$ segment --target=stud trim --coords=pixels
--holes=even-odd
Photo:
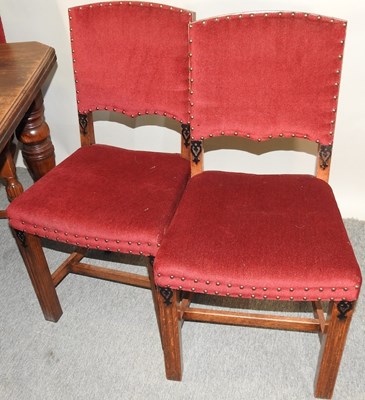
[[[112,238],[96,237],[86,234],[70,232],[65,232],[59,228],[42,226],[24,221],[18,221],[13,219],[9,221],[15,232],[20,232],[19,235],[23,235],[27,233],[52,240],[86,248],[108,251],[125,253],[148,256],[153,256],[157,253],[157,249],[160,247],[160,243],[145,242],[138,240],[122,240],[118,238]],[[17,233],[20,241],[21,239]]]
[[[177,276],[172,274],[165,275],[158,272],[156,279],[157,284],[161,286],[168,286],[172,288],[200,293],[234,297],[262,299],[276,300],[307,301],[318,301],[319,299],[323,301],[352,301],[357,299],[359,294],[360,283],[357,283],[352,286],[344,287],[327,287],[323,285],[316,287],[311,286],[291,287],[273,287],[254,285],[243,282],[238,284],[230,281],[226,282],[222,280],[214,281],[199,276],[190,278]]]

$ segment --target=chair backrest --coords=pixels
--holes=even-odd
[[[120,1],[85,5],[69,9],[71,38],[78,107],[80,113],[86,114],[99,109],[121,112],[132,117],[144,114],[155,114],[173,118],[183,123],[188,123],[188,24],[192,21],[193,13],[172,7],[153,3]]]
[[[192,140],[199,141],[215,136],[227,135],[244,137],[259,141],[267,140],[272,138],[291,137],[303,138],[319,144],[320,161],[317,176],[321,174],[320,170],[329,169],[329,156],[333,139],[346,26],[346,21],[326,17],[302,13],[277,12],[229,15],[221,18],[213,18],[192,23],[189,30],[190,54],[190,104]],[[321,177],[327,180],[328,172]]]
[[[0,16],[0,43],[6,43],[6,40],[4,32],[2,23],[1,18]]]

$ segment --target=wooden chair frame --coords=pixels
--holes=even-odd
[[[355,306],[355,302],[330,302],[326,317],[320,301],[312,302],[314,314],[314,318],[292,317],[260,313],[215,310],[211,309],[191,307],[192,296],[186,296],[183,292],[166,288],[156,288],[159,293],[158,300],[158,305],[161,335],[164,350],[166,374],[168,379],[180,381],[182,377],[182,348],[181,329],[183,321],[193,321],[261,328],[265,328],[315,333],[319,334],[321,346],[318,361],[315,382],[315,397],[328,399],[332,397],[339,368],[347,336]]]

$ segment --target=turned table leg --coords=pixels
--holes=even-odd
[[[5,180],[6,186],[6,190],[9,201],[11,201],[18,196],[23,192],[23,188],[17,177],[16,172],[12,150],[12,142],[9,142],[3,151],[0,156],[0,177]]]
[[[44,114],[43,97],[41,92],[39,92],[25,116],[17,132],[17,137],[20,143],[24,161],[33,179],[36,181],[52,169],[55,165],[55,160],[54,147],[51,140],[48,126],[44,118]]]
[[[23,192],[23,188],[17,177],[14,162],[12,149],[13,143],[9,142],[3,151],[0,155],[0,176],[5,182],[5,186],[8,198],[10,202],[19,195]],[[0,210],[0,219],[6,218],[6,210]]]

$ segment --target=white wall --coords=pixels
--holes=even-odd
[[[343,72],[330,181],[336,196],[343,216],[357,218],[365,220],[365,188],[362,162],[365,148],[365,81],[364,77],[365,65],[365,53],[364,49],[365,35],[365,2],[357,0],[245,0],[168,0],[168,4],[196,11],[198,19],[229,13],[254,10],[285,10],[302,11],[336,17],[348,20],[348,27]],[[56,149],[57,162],[61,161],[79,146],[78,127],[69,40],[67,7],[88,3],[80,0],[0,0],[0,12],[8,41],[39,41],[54,47],[58,58],[58,66],[45,88],[45,112],[47,121],[51,129],[52,139]],[[206,158],[206,169],[220,168],[253,172],[294,172],[313,173],[313,156],[290,151],[283,152],[279,155],[275,153],[267,153],[259,156],[234,149],[208,151]],[[153,127],[152,131],[143,126],[143,121],[128,123],[136,128],[132,134],[130,127],[119,126],[119,135],[110,134],[110,123],[97,122],[97,130],[103,134],[103,138],[97,135],[100,142],[110,139],[111,143],[134,149],[145,149],[179,152],[179,136],[168,127]],[[284,155],[284,163],[280,156]]]

